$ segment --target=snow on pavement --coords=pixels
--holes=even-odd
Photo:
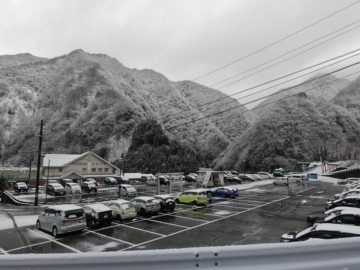
[[[14,216],[14,219],[18,227],[23,227],[28,226],[35,225],[38,215],[24,215],[20,216]],[[13,221],[8,215],[0,214],[0,230],[2,230],[14,228],[14,224]]]

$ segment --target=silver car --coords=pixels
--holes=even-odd
[[[41,229],[46,231],[51,232],[54,237],[58,237],[59,235],[71,232],[78,231],[82,230],[86,228],[86,221],[84,211],[81,206],[71,205],[56,205],[48,207],[44,212],[40,214],[36,222],[36,228],[40,230]]]
[[[160,204],[159,200],[152,197],[140,196],[142,197],[137,197],[131,200],[131,202],[135,208],[138,214],[143,216],[149,214],[157,214],[160,210],[161,207]]]

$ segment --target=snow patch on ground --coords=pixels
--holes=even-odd
[[[110,243],[106,243],[106,244],[93,247],[92,248],[92,252],[103,252],[107,250],[107,249],[114,248],[115,248],[120,244],[116,242],[108,242]]]
[[[14,216],[15,221],[17,226],[19,227],[23,227],[28,226],[35,225],[38,215],[26,215],[24,216]],[[14,224],[12,220],[9,216],[1,214],[0,215],[0,230],[2,230],[14,228]]]
[[[225,210],[221,210],[216,212],[213,214],[220,215],[228,215],[232,213],[230,212]]]

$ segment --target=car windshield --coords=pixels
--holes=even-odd
[[[126,210],[124,209],[128,209],[134,206],[129,202],[130,203],[124,203],[120,204],[120,208]]]
[[[64,214],[65,212],[65,217],[69,219],[74,218],[82,217],[84,215],[84,211],[81,209],[77,210],[73,210],[65,211]]]

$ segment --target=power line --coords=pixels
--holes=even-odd
[[[357,65],[360,64],[360,61],[350,64],[346,66],[333,71],[318,77],[296,85],[279,91],[257,99],[248,102],[235,107],[231,108],[218,112],[208,115],[189,121],[173,126],[166,128],[166,130],[170,131],[170,130],[178,127],[181,126],[199,121],[213,116],[221,114],[246,105],[262,100],[268,97],[276,95],[290,90],[296,87],[303,85],[312,81],[317,80],[324,77],[338,72]]]
[[[259,84],[242,90],[236,92],[228,96],[222,97],[199,105],[198,106],[197,108],[201,108],[206,105],[209,105],[216,102],[229,98],[238,94],[246,92],[277,81],[291,76],[324,64],[357,52],[360,51],[360,48],[353,50],[337,56],[323,61],[313,65],[304,68],[287,74],[265,82]],[[280,85],[299,78],[304,76],[310,74],[311,72],[308,73],[297,77],[298,78],[291,79],[282,83],[266,88],[266,90],[267,90]],[[230,103],[234,102],[243,98],[245,97],[243,97],[238,99],[234,99],[227,103],[223,104],[216,105],[215,107],[211,108],[211,110]],[[203,110],[199,110],[199,112],[195,112],[185,117],[187,118],[198,114],[204,112]],[[335,64],[353,57],[359,55],[357,54],[354,55],[334,63]],[[331,65],[329,65],[318,69],[312,72],[314,72],[315,72],[327,67]],[[175,115],[173,114],[178,114],[178,111],[177,113],[173,113],[166,115],[168,116]],[[258,91],[254,93],[258,93],[260,91]]]
[[[237,63],[267,49],[275,45],[296,35],[322,22],[355,5],[359,3],[360,1],[360,0],[358,0],[322,18],[304,27],[273,42],[265,46],[235,60],[208,72],[204,74],[193,79],[193,81],[198,81],[198,80],[208,76]]]
[[[209,87],[213,87],[221,83],[237,77],[247,73],[251,71],[255,70],[260,67],[264,66],[270,63],[294,52],[307,46],[332,35],[343,30],[360,22],[360,20],[356,20],[356,21],[352,23],[342,27],[327,34],[313,40],[286,52],[261,64],[258,65],[247,70],[229,77],[210,85]],[[360,27],[360,25],[358,25],[342,33],[324,41],[297,54],[279,62],[276,65],[283,63],[309,51],[310,50],[347,33],[352,31]],[[222,89],[238,82],[245,78],[249,77],[247,76],[244,77],[234,81],[217,88],[218,89]],[[264,69],[263,69],[259,71],[248,76],[250,76],[256,74],[261,71],[266,70]],[[274,66],[275,65],[273,65],[266,68],[267,69]]]

